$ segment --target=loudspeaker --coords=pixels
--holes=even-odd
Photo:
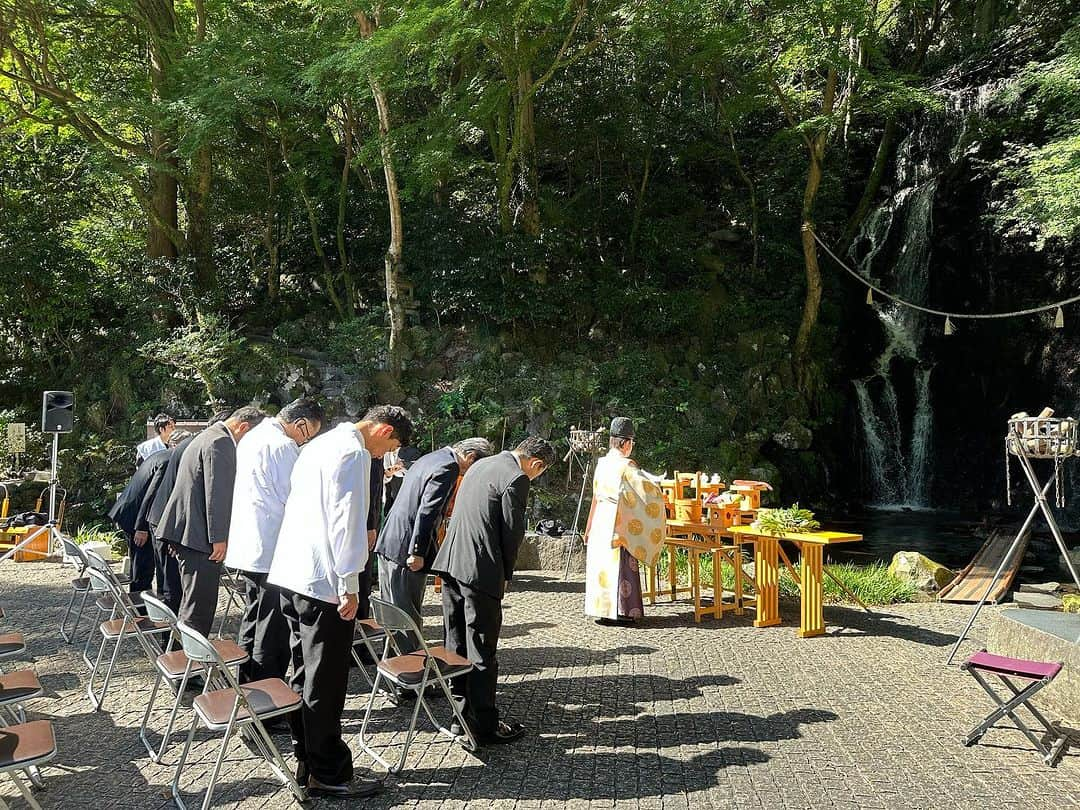
[[[42,422],[42,431],[52,433],[67,433],[72,431],[74,414],[74,393],[65,391],[45,391],[43,395]]]

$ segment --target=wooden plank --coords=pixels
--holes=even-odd
[[[994,531],[976,554],[970,563],[948,584],[938,594],[939,601],[973,603],[980,601],[988,588],[997,569],[1008,552],[1015,538],[1003,532]],[[1007,594],[1023,560],[1030,537],[1030,531],[1024,535],[1011,561],[988,598],[988,602],[996,604]]]

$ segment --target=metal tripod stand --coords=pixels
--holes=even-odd
[[[586,490],[592,470],[602,448],[603,432],[602,428],[594,432],[581,430],[572,427],[570,433],[570,449],[564,458],[569,464],[567,481],[569,485],[575,463],[583,467],[581,486],[577,503],[573,525],[568,538],[563,580],[568,579],[571,560],[579,537],[584,538],[578,529]],[[584,462],[578,456],[585,456]]]
[[[1076,455],[1078,449],[1076,441],[1077,429],[1075,420],[1040,418],[1014,418],[1009,421],[1009,430],[1006,436],[1006,453],[1017,458],[1034,496],[1035,501],[1024,522],[998,567],[983,596],[975,606],[967,625],[952,647],[946,663],[951,664],[960,646],[971,630],[979,613],[1017,552],[1023,538],[1033,525],[1037,515],[1041,512],[1063,557],[1074,582],[1080,589],[1080,576],[1072,562],[1056,519],[1046,498],[1054,483],[1058,484],[1056,503],[1059,507],[1063,505],[1060,489],[1060,472],[1062,462]],[[1044,483],[1040,482],[1033,465],[1035,458],[1055,461],[1054,474]]]

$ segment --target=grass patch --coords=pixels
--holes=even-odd
[[[861,600],[868,605],[885,605],[912,601],[917,589],[910,583],[902,581],[888,573],[888,566],[880,561],[867,565],[858,565],[850,563],[830,564],[823,566],[841,581]],[[824,582],[824,599],[826,603],[853,603],[836,582],[826,575]],[[792,598],[798,598],[800,593],[798,586],[786,568],[782,566],[779,585],[781,595]],[[689,584],[689,567],[687,551],[679,549],[676,553],[676,578],[680,585]],[[734,586],[734,573],[730,566],[724,565],[721,571],[721,580],[725,589],[732,590]],[[702,559],[702,581],[712,583],[712,557],[708,556]],[[668,555],[663,555],[659,565],[659,577],[661,584],[668,581]]]

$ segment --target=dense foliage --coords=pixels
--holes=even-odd
[[[1001,85],[1001,140],[1017,144],[987,169],[1001,194],[991,215],[1003,234],[1053,246],[1080,238],[1077,120],[1080,29],[1068,4],[1038,0],[738,0],[418,0],[371,3],[325,0],[0,0],[0,403],[31,418],[40,389],[72,387],[78,394],[79,430],[66,449],[73,497],[97,514],[124,477],[126,446],[141,436],[145,417],[161,409],[204,417],[219,402],[278,404],[303,392],[321,394],[337,414],[354,414],[373,401],[404,402],[421,417],[423,446],[478,432],[508,442],[529,429],[563,437],[570,425],[599,425],[617,411],[639,419],[641,463],[770,479],[789,495],[823,497],[829,467],[846,452],[819,435],[844,408],[843,359],[866,338],[844,328],[857,297],[820,260],[802,225],[810,222],[838,246],[850,242],[889,176],[884,167],[911,119],[940,104],[934,78],[1018,41],[1024,45]]]

